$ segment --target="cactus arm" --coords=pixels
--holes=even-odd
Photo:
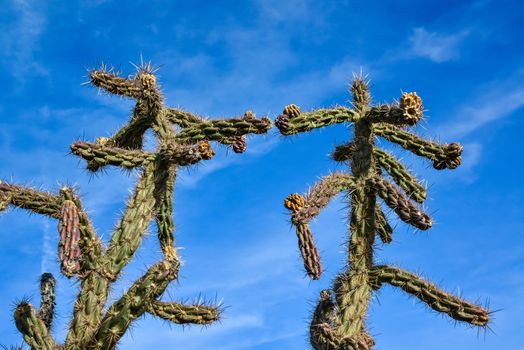
[[[320,294],[320,298],[314,311],[310,324],[310,336],[311,344],[315,350],[326,349],[336,349],[336,339],[334,336],[335,331],[331,328],[334,321],[335,309],[335,305],[333,302],[331,292],[330,290],[323,290]]]
[[[43,273],[40,280],[40,292],[41,296],[40,307],[38,314],[38,316],[42,321],[47,329],[50,330],[52,325],[53,319],[55,315],[55,293],[56,281],[51,273]]]
[[[146,115],[146,116],[137,114],[138,112],[136,106],[131,121],[125,125],[112,136],[106,139],[108,145],[130,149],[141,149],[143,146],[143,140],[145,132],[150,128],[152,123],[150,118]]]
[[[182,143],[195,143],[202,140],[216,141],[225,144],[232,144],[236,138],[244,136],[248,134],[261,134],[267,132],[271,127],[271,120],[265,116],[260,119],[256,119],[252,113],[246,112],[243,118],[236,118],[216,120],[207,120],[184,129],[175,136],[176,140]]]
[[[339,107],[331,109],[319,109],[312,112],[300,112],[299,106],[293,105],[287,105],[282,114],[276,118],[275,124],[282,134],[287,136],[320,128],[334,124],[345,122],[353,122],[358,116],[357,112],[346,107]]]
[[[401,220],[413,226],[422,230],[428,230],[432,225],[432,221],[430,217],[419,209],[392,184],[388,181],[378,177],[371,181],[369,185],[373,186],[377,193],[390,208],[394,210]]]
[[[410,198],[420,203],[424,202],[426,198],[426,191],[423,185],[421,185],[413,175],[392,155],[385,151],[375,148],[373,154],[376,162],[388,173],[398,186],[402,188]]]
[[[8,203],[16,207],[29,210],[38,214],[46,215],[52,218],[59,219],[60,215],[61,202],[60,198],[48,192],[40,191],[17,185],[10,184],[0,181],[0,193],[3,197],[3,207],[7,207]]]
[[[90,80],[93,85],[108,92],[112,94],[134,98],[139,98],[141,90],[139,85],[137,84],[135,80],[126,78],[120,77],[112,72],[104,69],[94,70],[90,72]]]
[[[170,122],[179,126],[185,128],[197,125],[206,122],[206,119],[204,118],[183,110],[175,108],[166,108],[166,116]]]
[[[115,279],[122,269],[129,261],[138,247],[146,231],[150,221],[153,217],[153,208],[155,204],[155,198],[153,194],[155,186],[155,177],[163,176],[164,170],[158,166],[163,162],[155,161],[146,166],[132,196],[128,201],[128,205],[124,214],[113,234],[105,256],[108,274],[114,276]]]
[[[388,222],[386,217],[379,204],[377,204],[375,208],[375,230],[384,244],[388,244],[392,242],[392,234],[393,230]]]
[[[123,296],[110,307],[93,337],[86,349],[112,350],[134,320],[141,316],[150,309],[150,305],[156,301],[163,293],[171,281],[178,277],[179,263],[165,260],[154,265],[139,279],[133,284]]]
[[[433,161],[433,167],[438,170],[445,169],[456,169],[461,163],[461,156],[463,148],[459,143],[443,144],[443,145],[430,141],[424,140],[413,134],[390,125],[382,124],[376,124],[374,130],[377,135],[383,137],[389,141],[396,143],[405,149],[408,150],[417,155],[422,156]]]
[[[23,336],[25,342],[35,350],[57,350],[59,347],[50,334],[43,320],[40,319],[34,307],[26,302],[22,302],[16,306],[14,313],[14,319],[17,328]]]
[[[414,274],[399,268],[389,266],[379,265],[373,267],[372,274],[375,286],[379,288],[381,283],[387,283],[394,286],[399,287],[406,292],[416,297],[425,303],[434,310],[446,314],[455,320],[468,323],[475,326],[486,326],[489,321],[489,313],[486,309],[461,299],[440,289],[435,285],[425,280]]]
[[[155,156],[154,154],[138,150],[131,150],[109,146],[103,144],[78,141],[70,146],[72,153],[81,157],[87,161],[87,169],[94,172],[100,168],[109,165],[117,166],[129,169],[142,166],[146,163],[154,160]]]
[[[173,302],[154,301],[154,302],[148,305],[147,312],[153,315],[176,324],[195,324],[206,325],[219,320],[221,311],[217,306],[197,305],[185,305]]]

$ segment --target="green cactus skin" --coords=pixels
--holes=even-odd
[[[54,310],[54,279],[48,273],[42,276],[41,289],[42,299],[39,313],[27,302],[20,303],[15,311],[15,323],[25,340],[33,349],[96,350],[113,350],[134,320],[147,313],[178,324],[210,324],[218,320],[222,311],[220,306],[198,304],[187,305],[159,300],[170,283],[178,278],[180,262],[174,239],[173,202],[177,167],[192,165],[204,160],[209,160],[215,155],[209,141],[221,143],[240,153],[246,151],[246,135],[266,133],[273,125],[268,117],[257,119],[250,110],[240,118],[209,120],[181,110],[165,107],[152,66],[148,63],[139,68],[134,76],[124,78],[105,66],[90,72],[91,84],[111,94],[134,99],[136,104],[129,122],[109,138],[100,137],[94,142],[76,141],[71,146],[71,153],[87,160],[87,171],[96,172],[107,166],[116,166],[127,170],[138,168],[142,171],[127,206],[111,237],[108,247],[104,249],[79,197],[72,188],[65,186],[54,194],[0,181],[0,212],[10,206],[21,208],[59,220],[59,253],[63,275],[80,279],[80,290],[74,305],[72,318],[64,345],[56,344],[50,333]],[[128,289],[122,297],[106,309],[110,285],[117,280],[123,269],[134,256],[152,219],[156,223],[163,259],[154,265]],[[154,153],[143,150],[143,138],[147,129],[152,129],[159,141]]]
[[[365,80],[357,76],[352,84],[353,108],[339,107],[302,113],[297,105],[288,105],[274,123],[283,135],[292,135],[336,123],[351,122],[354,128],[354,137],[352,141],[336,148],[332,155],[334,161],[349,162],[351,173],[335,173],[324,178],[303,197],[296,193],[287,197],[283,204],[291,211],[291,221],[295,225],[299,246],[307,273],[313,279],[319,279],[322,271],[321,263],[309,222],[339,193],[346,192],[351,204],[347,268],[336,277],[332,289],[322,291],[310,324],[310,342],[315,350],[370,350],[376,345],[366,328],[366,316],[372,293],[386,283],[398,287],[421,300],[434,310],[446,314],[456,320],[483,327],[489,323],[489,311],[443,291],[434,285],[411,273],[395,267],[374,265],[375,234],[385,243],[392,243],[393,230],[377,200],[377,196],[406,223],[422,230],[428,230],[432,225],[432,219],[413,202],[423,203],[426,198],[426,189],[394,156],[378,148],[374,143],[376,135],[398,144],[405,149],[431,160],[435,169],[453,169],[459,166],[461,161],[462,146],[457,143],[442,145],[422,139],[402,128],[414,125],[422,118],[422,100],[414,93],[404,93],[398,104],[370,106],[371,97]],[[384,170],[399,188],[382,176]]]

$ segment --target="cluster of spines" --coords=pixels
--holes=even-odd
[[[352,142],[337,147],[331,157],[337,161],[350,163],[352,174],[336,173],[321,179],[304,197],[296,193],[286,198],[283,205],[291,211],[291,222],[295,225],[300,250],[306,271],[312,279],[319,279],[322,271],[321,263],[309,222],[330,200],[341,192],[346,192],[351,199],[350,231],[347,270],[338,275],[334,282],[332,290],[324,290],[313,314],[310,330],[310,342],[315,349],[330,350],[340,349],[369,350],[375,345],[365,326],[365,320],[371,293],[380,287],[384,282],[398,287],[429,305],[432,309],[446,314],[456,320],[479,326],[486,326],[489,320],[489,312],[484,308],[470,303],[441,290],[434,285],[411,273],[395,267],[374,265],[373,251],[375,234],[385,243],[391,243],[393,230],[376,198],[379,198],[406,223],[422,230],[428,230],[432,225],[432,219],[413,202],[423,203],[426,198],[426,188],[391,154],[378,148],[374,142],[375,136],[382,137],[416,154],[432,160],[435,169],[454,169],[461,164],[462,147],[459,143],[440,144],[422,139],[404,128],[415,125],[423,116],[423,104],[417,93],[403,93],[398,103],[372,106],[367,81],[357,76],[352,84],[353,108],[339,107],[302,113],[297,105],[288,105],[274,123],[283,135],[291,135],[338,123],[353,123],[355,136]],[[398,187],[385,178],[384,172]]]
[[[250,110],[239,118],[209,120],[182,110],[165,107],[152,66],[147,64],[140,67],[134,76],[122,77],[113,70],[105,67],[90,72],[90,83],[108,93],[134,99],[136,103],[130,121],[111,137],[100,137],[94,143],[78,141],[71,145],[71,153],[86,159],[88,171],[95,172],[109,165],[128,169],[141,168],[142,172],[122,218],[117,225],[107,248],[103,248],[79,197],[72,188],[64,186],[57,195],[0,181],[0,210],[6,209],[9,205],[29,210],[58,220],[59,242],[58,253],[62,273],[68,277],[78,277],[81,283],[67,337],[63,347],[54,341],[50,332],[54,307],[54,279],[48,274],[42,275],[42,297],[41,308],[38,312],[27,302],[20,302],[15,311],[15,322],[28,345],[37,350],[66,349],[110,350],[114,348],[134,320],[146,313],[151,314],[177,324],[211,324],[219,319],[221,311],[219,306],[198,304],[190,305],[159,300],[170,282],[178,278],[180,263],[174,241],[173,206],[173,193],[177,167],[188,166],[213,157],[212,141],[230,146],[236,154],[246,151],[246,135],[251,134],[263,134],[272,127],[271,119],[264,117],[258,120]],[[152,219],[156,221],[160,244],[164,258],[153,266],[127,290],[125,294],[105,310],[110,286],[133,257]],[[158,138],[160,144],[154,153],[142,150],[144,134],[150,127]]]

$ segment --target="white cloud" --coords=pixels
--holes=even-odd
[[[23,82],[28,74],[47,75],[47,70],[38,61],[34,56],[35,51],[39,48],[38,41],[45,29],[46,23],[46,17],[34,5],[38,3],[30,0],[15,0],[11,2],[11,7],[16,18],[15,23],[8,28],[3,28],[0,40],[2,47],[3,64],[9,67],[11,73],[16,80]]]
[[[409,39],[409,55],[417,57],[424,57],[438,63],[458,59],[460,55],[459,48],[465,38],[469,35],[468,30],[453,34],[446,34],[435,32],[429,32],[423,28],[419,27],[414,29],[412,34]]]

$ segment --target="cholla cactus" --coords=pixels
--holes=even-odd
[[[338,123],[352,123],[354,128],[354,139],[350,143],[336,147],[333,160],[350,163],[351,173],[339,172],[326,176],[303,197],[299,194],[291,194],[285,201],[285,207],[291,211],[292,222],[296,228],[299,246],[307,273],[313,279],[319,279],[322,268],[309,223],[332,198],[342,192],[346,192],[351,203],[347,269],[337,276],[332,289],[322,291],[310,325],[310,342],[315,349],[330,350],[338,349],[355,350],[368,350],[373,348],[375,342],[366,329],[365,320],[372,293],[386,283],[398,287],[421,300],[434,310],[444,313],[456,320],[479,326],[486,326],[489,320],[489,311],[441,290],[436,286],[414,274],[393,266],[375,265],[373,261],[375,234],[385,243],[392,242],[392,230],[377,200],[377,196],[406,223],[422,230],[429,229],[432,225],[431,218],[412,202],[422,203],[426,197],[426,190],[394,156],[378,148],[375,144],[375,135],[384,138],[416,154],[432,160],[435,169],[454,169],[461,164],[462,145],[455,143],[443,145],[424,140],[403,128],[417,124],[422,116],[423,108],[421,100],[415,93],[403,93],[399,103],[370,106],[370,95],[367,83],[362,77],[356,77],[352,85],[353,108],[341,107],[302,113],[296,105],[288,105],[274,123],[283,135],[291,135]],[[398,187],[381,175],[384,170]]]
[[[94,172],[110,164],[127,169],[141,168],[142,172],[122,218],[116,227],[108,246],[104,249],[78,196],[72,188],[64,186],[57,195],[0,181],[0,210],[13,206],[29,210],[58,220],[59,242],[58,252],[62,273],[68,277],[77,277],[82,284],[74,307],[72,321],[64,344],[60,345],[52,338],[50,330],[54,307],[54,279],[48,273],[42,276],[42,302],[39,312],[26,301],[19,303],[14,313],[15,323],[27,344],[36,350],[64,349],[69,350],[113,350],[132,322],[146,313],[159,317],[177,324],[209,324],[219,319],[220,306],[198,304],[187,305],[159,300],[169,283],[178,277],[180,262],[174,241],[173,208],[173,192],[177,168],[211,159],[214,154],[209,142],[213,141],[231,146],[238,154],[246,150],[245,135],[265,133],[271,126],[271,121],[266,117],[257,120],[251,111],[238,118],[215,120],[208,120],[181,110],[165,107],[152,67],[148,64],[141,66],[133,77],[125,78],[106,68],[90,72],[91,84],[107,92],[137,100],[130,122],[111,137],[97,139],[95,143],[78,141],[71,145],[71,152],[87,160],[87,169]],[[154,218],[164,259],[151,266],[114,304],[105,309],[110,286],[119,276],[123,268],[129,263],[140,244],[149,224]],[[148,152],[142,149],[144,134],[150,127],[159,139],[156,152]]]

